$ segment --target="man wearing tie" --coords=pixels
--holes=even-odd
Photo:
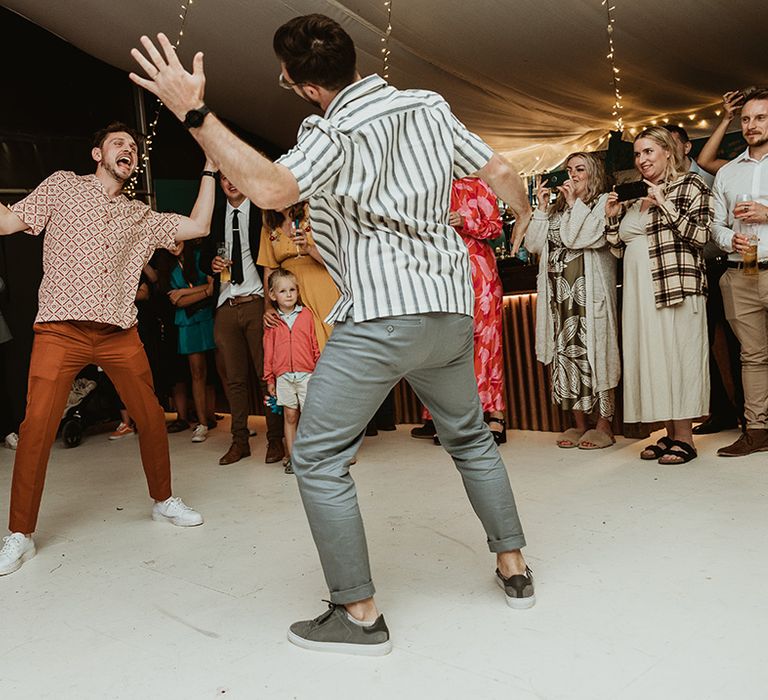
[[[249,434],[247,423],[249,412],[249,366],[251,362],[262,385],[262,395],[267,395],[261,379],[263,372],[263,312],[264,308],[263,271],[255,262],[258,254],[262,223],[261,210],[254,205],[222,174],[219,181],[227,200],[226,206],[214,212],[211,231],[201,257],[201,270],[215,276],[217,303],[214,331],[216,345],[222,356],[226,376],[225,380],[232,418],[231,424],[232,442],[228,452],[219,459],[220,465],[228,465],[250,455]],[[265,463],[279,462],[284,457],[282,417],[266,410],[267,447]],[[229,266],[230,281],[221,281],[219,274]],[[226,251],[226,259],[217,253],[221,245]]]

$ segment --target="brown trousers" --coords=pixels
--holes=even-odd
[[[741,269],[729,268],[723,275],[720,282],[726,317],[741,345],[742,380],[744,395],[744,411],[747,429],[768,429],[768,271],[759,271],[757,275],[745,275]]]
[[[249,433],[247,422],[249,411],[249,368],[252,363],[258,377],[262,397],[266,395],[266,386],[263,380],[263,316],[264,304],[263,299],[258,298],[249,302],[232,306],[226,301],[216,310],[214,329],[214,335],[216,346],[222,354],[226,373],[227,393],[230,405],[231,417],[231,430],[234,442],[244,444],[248,443]],[[283,440],[283,418],[266,408],[267,440]]]
[[[56,322],[35,324],[35,336],[31,358],[26,417],[20,428],[19,441],[13,472],[9,528],[11,532],[33,533],[36,526],[49,456],[74,378],[84,366],[92,363],[101,367],[110,378],[137,427],[142,461],[151,496],[154,500],[163,501],[171,496],[171,479],[168,443],[164,414],[154,393],[151,372],[136,326],[126,330],[112,325],[92,322]]]

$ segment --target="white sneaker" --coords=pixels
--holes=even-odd
[[[17,433],[12,432],[7,435],[4,442],[5,446],[6,447],[15,451],[17,448],[19,438]]]
[[[155,502],[152,512],[152,519],[156,521],[167,521],[174,525],[181,527],[188,527],[201,525],[204,522],[201,514],[188,506],[178,497],[172,497],[162,502]]]
[[[192,442],[197,442],[195,443],[204,442],[207,438],[208,429],[207,426],[202,424],[198,424],[195,428],[193,432],[192,438]]]
[[[0,553],[0,576],[12,573],[20,568],[23,563],[35,556],[36,550],[33,539],[17,532],[3,538],[4,545]]]

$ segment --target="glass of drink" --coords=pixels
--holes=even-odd
[[[223,259],[226,266],[220,273],[220,280],[221,284],[229,283],[231,279],[231,272],[230,267],[232,262],[229,256],[228,248],[225,243],[222,242],[217,249],[217,256]]]
[[[746,275],[758,275],[758,236],[754,225],[737,219],[738,233],[748,239],[748,249],[742,253],[743,265],[743,273]],[[743,205],[752,202],[754,198],[749,194],[738,194],[735,201],[734,213],[738,213]]]

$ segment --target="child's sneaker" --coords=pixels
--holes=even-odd
[[[198,443],[203,442],[207,439],[208,430],[207,426],[202,424],[198,424],[195,428],[193,432],[192,438],[192,442]]]

